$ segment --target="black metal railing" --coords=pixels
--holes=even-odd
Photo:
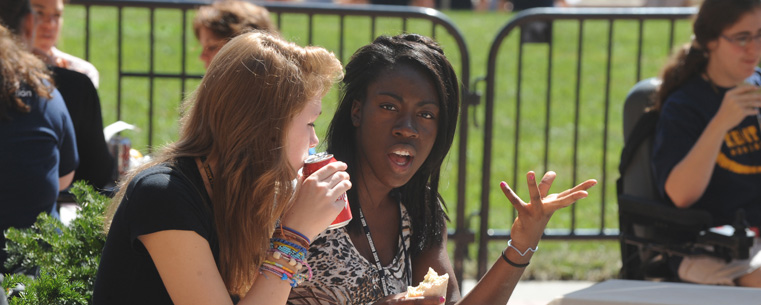
[[[599,184],[590,193],[590,199],[558,212],[544,235],[544,239],[614,239],[618,237],[617,222],[606,218],[606,210],[615,210],[615,182],[619,155],[622,142],[620,134],[611,134],[611,129],[620,130],[620,119],[611,119],[611,111],[622,109],[625,94],[642,76],[644,66],[648,66],[647,77],[654,76],[675,44],[689,41],[689,34],[674,38],[679,25],[685,34],[689,28],[686,20],[697,11],[693,8],[584,8],[576,9],[543,8],[524,11],[518,14],[503,27],[492,43],[489,54],[487,67],[483,135],[483,158],[478,247],[478,277],[482,276],[488,267],[487,249],[489,241],[510,239],[509,229],[490,227],[490,217],[496,211],[490,200],[499,194],[498,181],[492,181],[492,171],[496,168],[511,168],[512,174],[505,174],[515,189],[523,188],[523,170],[533,170],[538,164],[542,164],[542,170],[558,170],[558,182],[561,175],[572,176],[555,189],[563,189],[579,183],[580,179],[597,178]],[[579,205],[592,206],[599,210],[596,228],[579,226]],[[594,67],[583,66],[584,61],[597,60],[584,55],[592,50],[595,57],[602,56],[603,70],[584,73]],[[495,157],[493,153],[495,141],[509,142],[507,158]],[[509,69],[510,64],[514,65],[514,86],[507,81],[497,81],[498,77],[509,79],[497,69]],[[668,30],[667,41],[645,41],[647,24],[661,39]],[[586,78],[600,79],[588,95],[582,96]],[[634,36],[627,39],[615,35],[615,28],[626,30],[634,29]],[[538,60],[545,64],[543,69],[523,69],[529,60],[534,65]],[[644,51],[648,43],[663,46],[646,55]],[[512,132],[496,134],[494,130],[495,122]],[[589,151],[602,152],[596,162],[584,154]],[[529,119],[522,116],[528,107],[539,113]],[[563,64],[576,66],[569,69],[558,68],[558,59],[563,58]],[[505,45],[512,38],[518,43],[514,49]],[[623,49],[637,50],[632,54],[617,55]],[[556,89],[558,79],[566,80],[564,88]],[[509,111],[513,114],[508,118],[495,116]],[[568,226],[552,227],[557,219]],[[613,78],[613,72],[633,75]],[[566,47],[559,52],[553,48],[561,43]],[[599,36],[589,38],[584,35],[595,31]],[[545,77],[530,84],[525,79]],[[593,105],[587,102],[591,99],[600,99],[599,103]],[[496,162],[510,162],[508,166],[499,167]],[[507,213],[512,220],[516,216],[513,210]],[[583,120],[584,114],[595,118]],[[592,197],[593,192],[601,195]]]
[[[462,82],[462,105],[457,143],[457,183],[455,228],[449,232],[454,245],[454,269],[459,280],[463,279],[463,266],[468,246],[476,238],[470,229],[478,228],[478,278],[486,271],[488,242],[509,239],[509,226],[516,215],[509,207],[501,208],[492,206],[492,201],[503,198],[491,171],[499,171],[519,193],[523,185],[522,173],[527,170],[554,170],[558,172],[555,190],[578,184],[580,178],[595,177],[600,183],[583,202],[558,212],[545,233],[546,239],[614,239],[618,236],[615,201],[615,181],[621,141],[618,131],[621,125],[615,114],[620,112],[626,92],[641,78],[655,76],[675,44],[689,40],[687,19],[696,11],[692,8],[631,8],[535,9],[521,12],[504,25],[490,45],[486,76],[471,79],[470,55],[463,35],[447,16],[433,9],[391,6],[343,6],[320,4],[259,2],[270,11],[283,35],[302,44],[318,44],[333,50],[344,63],[357,47],[372,41],[378,35],[412,31],[438,39],[452,41],[445,49]],[[149,149],[155,145],[156,119],[173,120],[155,112],[168,106],[156,106],[156,84],[168,79],[181,82],[173,98],[179,103],[203,72],[188,54],[192,54],[195,42],[188,30],[194,9],[210,1],[71,0],[71,5],[83,8],[85,21],[85,58],[95,55],[90,48],[98,43],[93,39],[103,35],[93,23],[93,11],[102,8],[115,9],[116,84],[109,89],[101,82],[101,96],[115,93],[113,106],[117,119],[125,118],[125,112],[143,111],[149,119],[145,142]],[[157,68],[164,60],[159,57],[163,41],[159,38],[161,26],[156,24],[168,10],[180,12],[176,18],[182,29],[178,44],[180,68],[171,70]],[[143,98],[131,96],[134,79],[148,80],[144,109],[125,109],[122,100]],[[146,9],[148,14],[146,42],[133,40],[130,29],[144,25],[137,19],[124,17],[136,9]],[[148,44],[142,66],[126,62],[124,54],[133,44]],[[316,33],[315,20],[319,18],[331,18],[335,24],[332,42],[322,40],[326,33]],[[479,200],[466,207],[466,183],[468,179],[481,182]],[[485,102],[483,109],[470,109],[481,99],[474,89],[482,82],[485,86]],[[483,150],[482,160],[468,161],[468,147]],[[350,31],[364,31],[361,41],[351,38]],[[480,216],[479,224],[471,226],[468,220],[474,214]],[[482,128],[473,128],[474,119],[481,119],[485,122]],[[395,23],[393,33],[389,33],[388,22]],[[468,138],[474,136],[483,140],[469,143]],[[355,19],[363,20],[362,26],[355,26]],[[501,154],[492,155],[495,147]],[[491,225],[499,220],[503,225]]]

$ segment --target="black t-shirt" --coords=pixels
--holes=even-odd
[[[103,124],[100,100],[97,91],[89,78],[82,73],[62,68],[52,67],[55,84],[63,98],[72,120],[77,141],[77,147],[81,162],[75,172],[74,181],[85,180],[97,188],[101,188],[114,181],[115,165],[115,160],[109,152],[103,133]]]
[[[95,282],[93,304],[173,304],[149,254],[137,237],[143,235],[165,230],[187,230],[196,232],[208,241],[217,264],[219,263],[219,248],[210,200],[193,158],[180,158],[172,164],[161,164],[141,172],[129,183],[124,197],[114,217],[103,252]]]

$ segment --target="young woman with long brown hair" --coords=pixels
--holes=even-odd
[[[254,32],[238,36],[225,45],[212,62],[198,89],[187,102],[187,109],[182,121],[180,139],[166,148],[152,163],[143,167],[123,182],[113,204],[114,213],[96,280],[94,295],[94,304],[232,304],[235,298],[240,297],[238,304],[284,304],[291,287],[302,281],[294,275],[299,269],[310,240],[330,224],[342,207],[334,201],[350,187],[345,163],[337,162],[322,168],[307,178],[301,178],[297,171],[302,166],[310,148],[319,143],[314,131],[314,122],[321,113],[321,99],[341,73],[341,65],[332,53],[317,47],[300,47],[263,32]]]

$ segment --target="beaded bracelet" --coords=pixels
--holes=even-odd
[[[270,252],[275,259],[279,259],[282,258],[288,261],[289,265],[296,267],[297,271],[302,269],[302,267],[306,267],[308,271],[308,276],[307,280],[311,280],[313,273],[311,266],[305,261],[291,256],[276,249],[272,249],[268,252]]]
[[[307,248],[309,247],[310,241],[307,237],[295,230],[281,225],[279,230],[276,229],[270,241],[270,248],[269,252],[275,260],[283,259],[289,265],[293,267],[289,267],[284,264],[265,259],[260,268],[260,275],[265,271],[277,275],[281,280],[288,281],[291,287],[295,287],[305,280],[311,280],[313,275],[311,267],[306,261]],[[308,277],[303,274],[298,273],[305,265],[308,270]]]
[[[265,261],[260,268],[260,274],[263,271],[267,271],[276,275],[282,280],[286,281],[290,281],[290,286],[294,287],[306,280],[311,279],[311,270],[310,273],[310,278],[306,278],[303,274],[297,274],[293,273],[288,269],[284,267],[280,264]]]
[[[294,266],[295,268],[300,270],[304,264],[302,260],[295,258],[289,255],[278,250],[273,249],[268,252],[276,259],[281,259],[281,258],[287,261],[290,266]]]

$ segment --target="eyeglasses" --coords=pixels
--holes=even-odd
[[[720,36],[725,39],[729,42],[735,45],[743,48],[754,41],[755,41],[755,43],[761,44],[761,33],[758,34],[753,36],[754,35],[746,34],[739,34],[733,37],[728,37],[722,34]]]
[[[61,18],[62,19],[63,15],[61,11],[57,11],[53,13],[47,13],[41,10],[36,10],[35,13],[35,22],[51,23],[56,22],[60,23]]]

